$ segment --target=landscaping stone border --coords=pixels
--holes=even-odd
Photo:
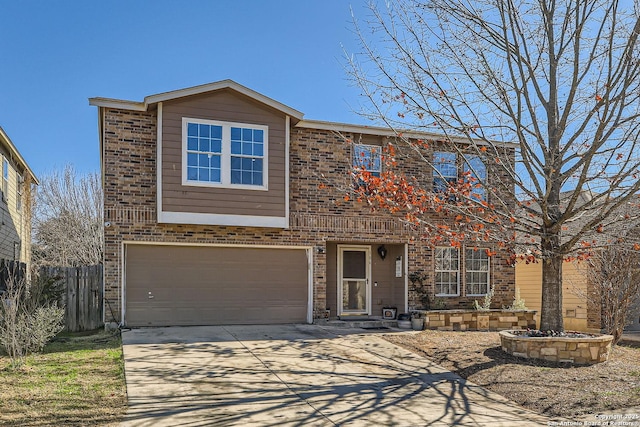
[[[506,330],[499,333],[502,350],[507,353],[517,357],[539,359],[555,362],[564,362],[576,364],[594,364],[603,362],[607,360],[611,350],[613,335],[602,335],[582,337],[531,337],[515,335],[510,331]]]
[[[504,330],[525,329],[536,329],[535,313],[538,313],[534,310],[490,310],[486,311],[470,310],[413,310],[416,312],[423,314],[425,318],[425,329],[437,330],[460,331]]]

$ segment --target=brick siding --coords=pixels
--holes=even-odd
[[[373,212],[367,207],[355,201],[344,201],[344,192],[350,185],[351,148],[344,138],[356,139],[358,135],[342,135],[329,131],[292,127],[290,135],[290,205],[291,227],[287,229],[193,225],[157,224],[156,219],[156,135],[157,117],[155,111],[139,112],[104,108],[104,197],[105,221],[111,224],[105,228],[104,274],[105,296],[110,306],[105,311],[106,321],[120,321],[122,294],[122,242],[166,242],[204,244],[247,244],[301,246],[314,246],[313,295],[314,317],[323,317],[326,306],[326,242],[371,243],[408,243],[409,271],[422,270],[427,274],[426,289],[433,295],[434,268],[432,252],[416,233],[387,212]],[[491,259],[491,277],[495,290],[493,305],[498,308],[512,303],[514,295],[514,268],[507,265],[508,253],[500,252]],[[443,298],[449,308],[468,308],[475,298],[461,297]],[[418,160],[409,156],[402,163],[406,172],[418,176],[424,168]],[[420,291],[410,290],[409,309],[421,306]],[[462,268],[460,289],[464,292],[464,272]]]

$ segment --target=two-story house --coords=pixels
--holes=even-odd
[[[98,107],[105,224],[104,277],[107,322],[116,321],[128,326],[238,324],[313,322],[317,318],[356,315],[380,316],[383,307],[396,307],[403,313],[419,305],[419,296],[410,290],[409,273],[420,270],[426,274],[428,291],[451,307],[467,307],[494,287],[496,306],[511,304],[514,292],[514,271],[506,262],[510,254],[501,252],[489,257],[489,251],[447,247],[431,248],[396,216],[386,212],[374,212],[362,204],[343,196],[354,183],[352,172],[364,164],[375,174],[383,168],[380,158],[382,148],[397,136],[385,128],[305,120],[301,112],[229,80],[225,81],[148,96],[141,102],[91,97],[90,104]],[[440,153],[431,148],[431,155],[442,160],[442,172],[452,176],[462,172],[454,153]],[[407,158],[401,166],[410,174],[434,177],[418,159]],[[420,135],[437,141],[438,135]]]
[[[0,260],[17,261],[29,266],[31,261],[31,197],[32,187],[38,184],[37,178],[4,130],[0,126],[0,168],[1,172],[0,187],[1,198],[0,203]]]

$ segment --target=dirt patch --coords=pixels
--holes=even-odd
[[[456,332],[424,331],[417,334],[385,335],[387,340],[422,355],[466,379],[497,393],[529,409],[545,415],[568,417],[606,412],[640,406],[640,349],[621,345],[614,347],[608,361],[597,365],[580,366],[518,358],[503,352],[500,346],[500,340],[497,332]]]

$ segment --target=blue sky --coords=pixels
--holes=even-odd
[[[231,79],[304,113],[307,119],[354,123],[367,123],[355,112],[362,100],[344,70],[343,48],[352,53],[357,46],[351,19],[351,6],[359,20],[366,15],[365,0],[354,0],[352,6],[345,0],[184,0],[36,1],[23,0],[1,2],[0,49],[0,123],[38,176],[71,163],[82,173],[99,170],[99,158],[96,107],[88,106],[88,98],[97,96],[139,101],[148,95],[226,79]]]

